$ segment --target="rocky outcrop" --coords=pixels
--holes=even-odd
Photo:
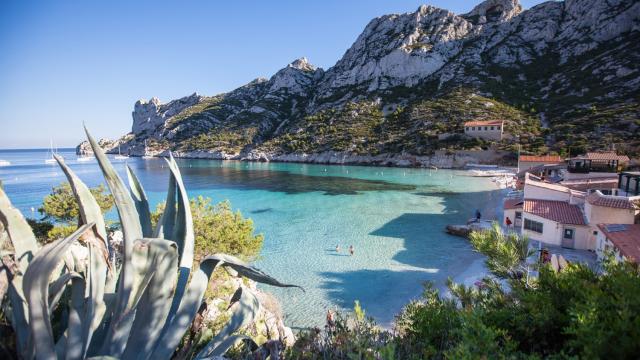
[[[165,120],[180,113],[185,109],[198,103],[204,98],[196,93],[192,95],[171,101],[166,104],[162,104],[158,98],[154,97],[148,101],[144,100],[139,100],[135,103],[132,115],[133,119],[132,132],[135,134],[141,134],[154,131],[160,126],[165,125]]]
[[[75,150],[77,155],[93,155],[93,151],[88,141],[84,141],[76,146]],[[99,146],[107,152],[111,151],[112,149],[117,148],[119,141],[102,138],[98,142]]]
[[[411,144],[430,142],[428,152],[449,146],[453,139],[439,135],[459,133],[463,122],[476,116],[478,109],[468,109],[467,102],[451,105],[452,110],[467,114],[451,123],[416,117],[421,101],[441,99],[456,89],[463,88],[497,101],[499,105],[512,106],[545,120],[547,146],[557,150],[573,146],[605,146],[601,132],[614,136],[607,141],[623,143],[633,151],[640,151],[640,128],[633,120],[640,112],[640,2],[633,0],[584,0],[548,1],[525,11],[517,0],[486,0],[465,14],[457,14],[429,5],[420,6],[415,12],[386,15],[373,19],[336,64],[325,71],[314,66],[305,58],[295,60],[268,79],[261,78],[230,92],[210,97],[195,94],[163,104],[156,98],[135,103],[132,133],[120,140],[122,151],[134,154],[158,154],[166,150],[206,156],[272,160],[276,157],[299,157],[299,155],[254,155],[262,153],[293,153],[284,144],[316,127],[320,120],[327,125],[320,137],[333,137],[338,147],[329,149],[319,147],[306,152],[321,153],[356,148],[369,139],[335,131],[348,116],[336,117],[336,112],[352,103],[373,103],[384,115],[373,123],[380,133],[386,127],[405,126],[403,139],[396,139],[393,146],[380,149],[375,153],[415,152]],[[532,137],[540,132],[530,130],[538,125],[526,124]],[[316,136],[305,140],[312,144],[320,142]],[[415,139],[415,134],[428,133],[427,138]],[[393,119],[411,118],[393,125]]]

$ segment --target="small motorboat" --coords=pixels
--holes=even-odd
[[[0,160],[0,166],[10,166],[11,164],[11,162],[6,160]]]

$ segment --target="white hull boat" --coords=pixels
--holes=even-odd
[[[95,157],[91,156],[85,156],[81,157],[78,157],[77,160],[79,162],[87,162],[95,160]]]
[[[0,166],[9,166],[12,164],[9,161],[5,160],[0,160]]]

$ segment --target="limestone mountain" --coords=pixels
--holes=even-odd
[[[518,141],[529,151],[583,151],[588,148],[604,148],[616,143],[618,149],[636,156],[640,153],[640,3],[634,0],[581,0],[549,1],[524,11],[517,0],[487,0],[465,15],[425,5],[410,13],[386,15],[373,19],[337,63],[325,71],[312,65],[304,58],[294,61],[268,79],[258,79],[230,92],[210,97],[195,94],[163,104],[156,99],[135,103],[132,132],[118,141],[122,150],[132,154],[155,153],[171,150],[182,156],[222,158],[276,158],[285,154],[335,152],[362,155],[405,153],[422,156],[440,150],[494,146],[511,150]],[[505,120],[512,136],[497,144],[468,139],[460,134],[464,120],[497,118]]]

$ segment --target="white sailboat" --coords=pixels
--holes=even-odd
[[[130,156],[124,155],[122,155],[120,149],[120,145],[118,145],[118,155],[115,156],[114,159],[121,160],[128,159],[129,157]]]
[[[55,153],[52,140],[50,140],[50,148],[47,153],[47,158],[45,159],[45,163],[48,164],[56,164],[56,162],[57,162],[53,156]]]
[[[147,139],[145,139],[144,146],[144,155],[141,157],[144,159],[152,159],[153,157],[154,156],[147,155]]]
[[[11,164],[11,162],[6,160],[1,160],[0,158],[0,167],[3,166],[10,166]]]
[[[84,155],[86,156],[81,156],[77,157],[77,161],[80,162],[87,162],[95,160],[95,157],[90,155]]]

